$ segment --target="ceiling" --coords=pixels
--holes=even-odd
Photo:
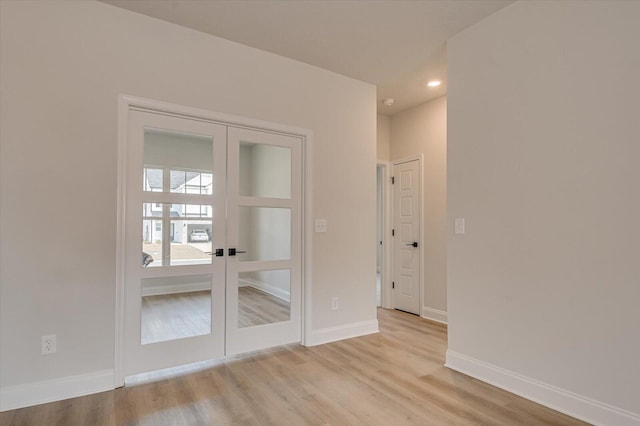
[[[308,1],[280,0],[100,0],[106,3],[310,64],[376,85],[378,92],[378,113],[389,115],[446,94],[446,41],[452,36],[511,3],[512,0],[315,0]],[[432,79],[442,80],[443,84],[436,88],[426,88],[426,82]],[[381,103],[385,98],[394,98],[395,102],[390,108]]]

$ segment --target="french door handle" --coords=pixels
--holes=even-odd
[[[242,250],[238,250],[235,248],[229,248],[228,253],[229,256],[235,256],[236,254],[240,254],[245,253],[247,252]]]
[[[207,254],[213,256],[214,254],[217,258],[218,257],[224,256],[224,249],[215,249],[215,251],[213,252],[204,252]]]
[[[412,243],[408,243],[406,244],[407,246],[418,247],[418,242],[414,242]]]

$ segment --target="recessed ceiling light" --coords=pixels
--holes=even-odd
[[[433,81],[429,81],[427,85],[429,87],[436,87],[441,85],[441,81],[439,80],[431,80]]]

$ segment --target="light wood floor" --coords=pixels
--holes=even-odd
[[[584,423],[443,367],[447,332],[444,326],[399,311],[378,310],[381,333],[310,348],[293,345],[249,354],[196,373],[55,403],[1,413],[0,425],[339,425],[584,425]]]

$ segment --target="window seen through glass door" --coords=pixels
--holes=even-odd
[[[149,267],[209,264],[213,261],[211,257],[213,233],[213,204],[147,202],[143,203],[142,250],[142,266]],[[144,140],[143,191],[148,192],[199,196],[213,195],[213,150],[211,137],[166,131],[161,129],[146,128]],[[210,198],[204,198],[203,201],[211,202]]]

